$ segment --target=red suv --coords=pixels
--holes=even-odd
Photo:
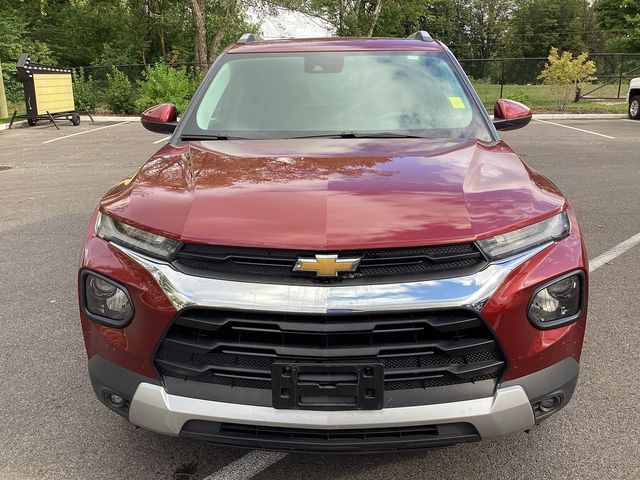
[[[172,132],[172,138],[133,175],[110,189],[95,210],[84,242],[79,271],[80,311],[92,383],[99,400],[131,422],[157,432],[232,445],[296,451],[339,452],[439,447],[524,431],[567,405],[576,386],[587,312],[587,257],[574,211],[554,183],[524,164],[501,139],[496,131],[522,127],[531,120],[531,110],[518,103],[499,99],[492,121],[455,58],[446,46],[421,32],[408,39],[332,39],[263,41],[249,34],[225,51],[211,68],[179,123],[173,104],[158,105],[143,114],[142,125],[155,132]]]

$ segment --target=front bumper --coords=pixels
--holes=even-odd
[[[89,370],[93,386],[99,398],[104,401],[105,393],[113,392],[127,399],[126,409],[120,411],[134,424],[155,432],[175,436],[188,436],[216,442],[248,447],[311,452],[362,451],[439,447],[472,440],[489,439],[523,431],[533,426],[542,417],[533,410],[536,402],[553,394],[563,399],[555,412],[568,403],[574,391],[579,371],[578,363],[570,357],[552,366],[513,381],[503,383],[491,397],[455,402],[377,410],[341,411],[278,410],[273,408],[205,400],[168,394],[159,382],[126,370],[97,355],[89,361]],[[422,427],[437,426],[438,434],[418,439],[412,437],[391,439],[381,433],[384,428],[402,432],[402,427]],[[240,425],[253,427],[253,435],[223,434],[219,425]],[[370,433],[375,433],[373,443],[365,441],[351,442],[349,438],[342,438],[334,432],[351,432],[357,428],[364,438]],[[447,435],[447,428],[465,425],[472,427],[462,436],[456,428],[454,434]],[[333,432],[334,439],[319,440],[317,431]]]
[[[534,425],[535,420],[529,399],[521,385],[498,389],[493,397],[449,403],[373,410],[337,411],[281,410],[271,408],[203,400],[167,394],[162,386],[141,383],[134,394],[129,413],[129,419],[132,423],[162,434],[179,435],[186,421],[195,420],[288,428],[325,429],[371,429],[465,422],[471,423],[483,439],[497,437],[524,430]]]

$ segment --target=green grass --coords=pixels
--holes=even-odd
[[[558,112],[552,91],[549,87],[542,85],[505,85],[502,91],[502,97],[509,98],[525,103],[536,113]],[[570,102],[566,107],[566,111],[574,113],[627,113],[626,99],[622,98],[617,100],[597,100],[581,99],[578,103]],[[475,83],[474,86],[486,107],[491,109],[496,99],[501,97],[501,89],[500,85],[484,83]],[[606,86],[594,93],[593,96],[608,97],[613,97],[617,96],[618,84]],[[588,85],[582,90],[587,92],[598,86],[596,85]],[[622,95],[625,95],[628,87],[623,84],[622,89]]]
[[[18,114],[25,114],[25,108],[24,101],[17,102],[7,101],[7,109],[10,117],[4,118],[0,118],[0,124],[9,123],[13,114],[13,112],[17,110]]]
[[[14,111],[16,111],[20,114],[25,114],[25,105],[23,100],[16,102],[8,101],[7,108],[10,117],[4,118],[0,118],[0,124],[9,123]],[[23,120],[22,118],[18,120]]]

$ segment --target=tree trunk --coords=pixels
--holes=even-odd
[[[4,118],[9,116],[7,106],[5,90],[3,78],[2,73],[2,66],[0,62],[0,118]]]
[[[208,68],[206,48],[206,28],[205,5],[204,0],[190,0],[195,29],[195,50],[197,61],[201,70],[205,72]]]
[[[217,56],[219,51],[226,32],[228,27],[231,22],[232,18],[236,15],[237,0],[227,0],[227,6],[224,19],[222,24],[217,30],[210,46],[209,53],[209,62],[213,62]]]
[[[160,30],[159,35],[161,52],[163,59],[166,59],[166,53],[165,40],[164,27],[162,23],[160,25]]]
[[[373,11],[373,17],[368,31],[367,34],[368,37],[372,37],[379,18],[382,6],[382,0],[377,0]]]

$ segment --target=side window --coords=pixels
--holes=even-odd
[[[199,128],[205,130],[209,129],[210,123],[213,118],[216,109],[225,90],[229,84],[231,77],[231,68],[229,63],[225,63],[217,73],[199,105],[196,118],[197,124]]]

